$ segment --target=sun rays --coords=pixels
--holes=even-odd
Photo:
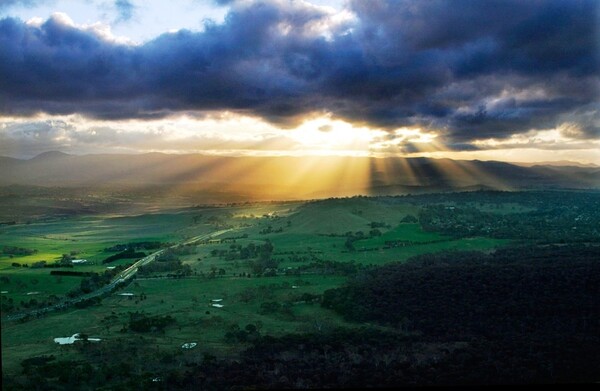
[[[370,131],[364,128],[353,128],[350,124],[323,119],[313,119],[300,126],[296,133],[292,129],[290,138],[307,136],[297,140],[296,149],[290,152],[302,153],[298,156],[247,156],[241,157],[219,156],[200,162],[191,155],[187,158],[179,157],[167,164],[180,174],[170,176],[182,179],[182,184],[173,186],[172,194],[191,189],[233,193],[244,197],[276,200],[322,198],[322,197],[401,193],[420,188],[465,188],[480,186],[505,190],[510,189],[497,175],[484,169],[477,161],[455,161],[448,159],[422,158],[432,154],[452,152],[437,137],[420,129],[400,129],[387,136],[383,130]],[[341,155],[335,156],[331,151],[337,151]]]
[[[392,129],[374,128],[336,118],[329,114],[312,114],[292,128],[281,128],[257,118],[234,112],[215,112],[197,116],[191,113],[150,121],[125,120],[108,122],[89,119],[79,115],[65,116],[38,115],[35,130],[23,126],[16,117],[1,125],[4,146],[13,144],[25,148],[31,143],[53,150],[79,154],[138,152],[162,152],[143,164],[132,163],[118,173],[89,175],[89,183],[106,182],[117,183],[140,182],[139,173],[146,172],[144,180],[170,184],[168,195],[211,193],[218,199],[219,194],[234,193],[243,197],[266,199],[300,199],[363,194],[394,194],[427,187],[465,189],[478,186],[504,190],[512,189],[497,171],[492,172],[478,161],[501,155],[505,146],[516,147],[497,160],[520,161],[519,157],[537,156],[524,136],[501,140],[484,140],[472,143],[470,151],[457,151],[447,144],[443,131],[415,126]],[[530,134],[535,143],[549,142],[551,136],[559,134],[557,130]],[[22,137],[21,141],[10,140],[14,137]],[[563,137],[573,137],[563,131]],[[577,140],[571,142],[578,147]]]

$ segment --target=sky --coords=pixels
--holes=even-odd
[[[52,149],[74,154],[163,152],[253,156],[303,155],[391,156],[494,160],[521,162],[569,161],[600,165],[600,2],[593,0],[389,0],[263,0],[115,0],[0,0],[0,155],[27,158]]]

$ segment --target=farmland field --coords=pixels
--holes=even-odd
[[[88,262],[73,266],[79,272],[102,272],[109,266],[130,263],[131,260],[121,259],[104,266],[101,261],[118,252],[105,250],[120,243],[153,241],[164,242],[177,242],[188,236],[209,232],[209,227],[191,225],[192,218],[190,212],[179,212],[150,214],[134,216],[96,216],[65,218],[53,221],[36,222],[28,224],[0,227],[0,247],[15,247],[35,250],[34,254],[26,255],[0,254],[0,277],[10,278],[10,285],[5,285],[6,295],[14,300],[22,299],[30,292],[40,292],[34,296],[38,300],[45,300],[50,295],[63,295],[79,283],[78,278],[49,276],[50,270],[68,270],[64,268],[51,269],[40,267],[35,267],[35,263],[44,262],[48,264],[59,262],[65,253],[75,259],[84,259]]]

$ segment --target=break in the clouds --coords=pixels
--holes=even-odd
[[[60,13],[44,21],[26,21],[10,17],[0,20],[0,112],[6,116],[28,117],[43,113],[56,116],[76,114],[106,121],[133,119],[148,121],[167,118],[182,112],[212,112],[222,110],[258,118],[279,128],[296,128],[309,117],[324,115],[352,124],[386,131],[393,135],[399,128],[419,128],[434,133],[455,149],[474,149],[476,140],[512,140],[515,136],[563,128],[563,135],[580,140],[597,140],[600,136],[598,15],[599,3],[594,0],[554,0],[352,1],[341,11],[300,1],[218,1],[229,9],[223,23],[205,21],[202,30],[183,30],[164,34],[141,44],[127,44],[98,27],[77,25]],[[135,8],[131,1],[115,1],[123,21],[131,18]]]

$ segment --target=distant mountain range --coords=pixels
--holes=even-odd
[[[442,159],[412,158],[326,157],[229,157],[188,154],[183,155],[152,153],[135,155],[103,154],[77,156],[54,151],[44,153],[28,160],[0,157],[0,186],[19,185],[30,185],[48,187],[84,187],[88,188],[127,187],[152,187],[166,189],[174,194],[194,194],[209,193],[226,196],[235,194],[238,199],[300,199],[361,194],[370,195],[398,194],[431,191],[486,189],[498,189],[505,190],[551,188],[600,188],[600,167],[573,165],[558,166],[549,164],[527,166],[494,161],[473,161]]]
[[[525,163],[520,162],[518,163],[513,163],[513,164],[521,166],[529,167],[534,166],[540,166],[544,165],[549,166],[570,166],[583,167],[596,168],[600,168],[600,166],[590,163],[586,164],[578,162],[575,162],[567,160],[560,161],[549,161],[545,162]]]

